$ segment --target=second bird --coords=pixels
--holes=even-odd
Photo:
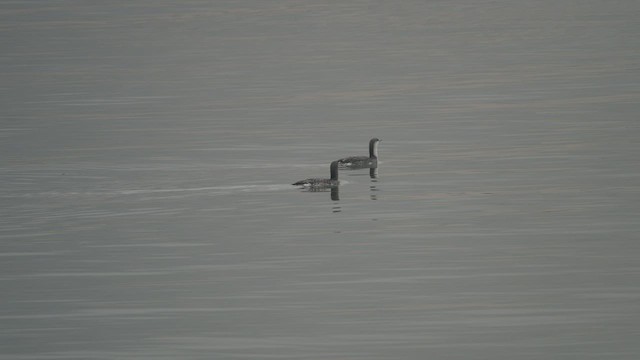
[[[378,153],[378,146],[381,140],[377,138],[372,138],[369,142],[369,156],[353,156],[342,158],[338,160],[339,166],[343,168],[354,169],[368,168],[377,167]]]

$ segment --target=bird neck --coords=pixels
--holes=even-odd
[[[332,162],[330,168],[331,180],[338,180],[338,162]]]
[[[370,158],[377,158],[378,156],[378,142],[372,142],[369,144],[369,148]]]

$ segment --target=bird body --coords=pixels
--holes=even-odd
[[[330,179],[324,178],[310,178],[298,181],[292,184],[296,186],[311,187],[330,187],[339,185],[338,174],[338,161],[333,161],[330,166]]]

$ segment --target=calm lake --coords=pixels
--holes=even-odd
[[[197,1],[35,1],[0,1],[0,359],[326,359],[337,360],[504,359],[639,359],[640,351],[640,2],[632,0],[452,1]],[[367,155],[371,137],[382,139],[375,177],[368,169],[340,171],[341,185],[332,191],[304,191],[289,184],[308,177],[329,177],[329,162],[350,155]]]

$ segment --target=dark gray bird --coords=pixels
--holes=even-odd
[[[353,156],[342,158],[338,160],[339,166],[342,168],[356,169],[376,167],[378,158],[378,145],[381,140],[377,138],[372,138],[369,142],[369,157],[363,156]]]
[[[330,165],[330,179],[322,178],[310,178],[298,181],[292,184],[296,186],[311,187],[330,187],[339,185],[338,174],[338,161],[333,161]]]

